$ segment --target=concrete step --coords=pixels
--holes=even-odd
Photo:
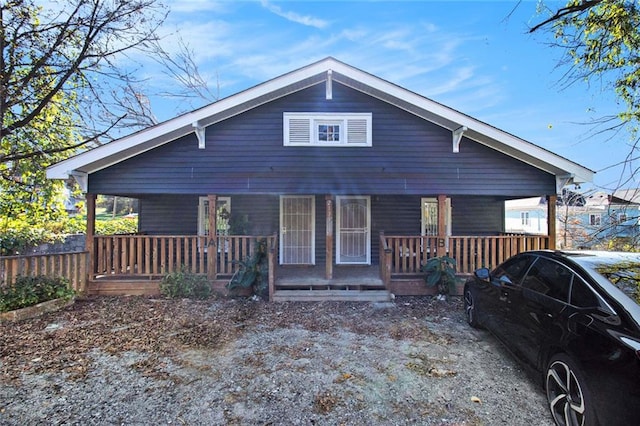
[[[364,291],[356,290],[298,290],[280,290],[275,291],[273,297],[273,301],[343,301],[366,302],[385,302],[391,300],[391,295],[389,291],[385,290],[368,290]]]
[[[340,290],[365,291],[386,290],[386,289],[382,281],[377,282],[369,281],[357,282],[359,281],[347,281],[343,282],[335,281],[315,281],[305,280],[307,281],[276,282],[276,290]]]

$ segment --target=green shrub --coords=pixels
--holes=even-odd
[[[268,262],[267,239],[261,239],[257,241],[253,254],[243,261],[238,261],[239,267],[227,285],[227,288],[232,291],[236,291],[239,289],[251,288],[253,294],[263,298],[268,297]]]
[[[192,273],[183,266],[176,271],[164,275],[160,284],[160,291],[162,295],[171,298],[190,298],[202,300],[209,298],[211,295],[211,286],[206,276]]]
[[[456,281],[456,260],[448,256],[432,257],[421,267],[421,271],[425,273],[425,281],[428,287],[432,287],[437,286],[439,294],[447,295],[455,285]]]
[[[86,218],[78,216],[40,224],[31,224],[25,221],[16,219],[5,219],[0,230],[0,256],[6,256],[21,254],[25,254],[28,249],[44,243],[53,243],[63,241],[65,235],[86,233]],[[138,232],[138,223],[137,218],[117,218],[113,219],[96,220],[96,234],[102,235],[125,234],[130,234]]]
[[[0,312],[5,312],[30,306],[50,300],[61,298],[70,298],[74,296],[75,292],[69,288],[69,283],[67,279],[60,277],[32,276],[18,276],[13,285],[4,287],[0,285]]]
[[[115,218],[117,219],[101,220],[96,220],[96,225],[95,230],[96,234],[102,235],[125,234],[129,234],[138,232],[138,223],[137,218]]]
[[[24,226],[0,231],[0,255],[5,256],[18,254],[23,254],[28,248],[44,243],[49,243],[61,241],[62,237],[51,234],[48,230],[33,226]]]

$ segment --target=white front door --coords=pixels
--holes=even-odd
[[[313,196],[281,196],[280,201],[280,264],[299,265],[307,264],[308,265],[315,264],[315,200]]]
[[[336,225],[337,230],[336,247],[337,256],[336,261],[337,264],[370,264],[370,198],[363,196],[338,196],[336,208],[337,212]]]

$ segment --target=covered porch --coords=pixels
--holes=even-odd
[[[266,240],[268,269],[268,300],[388,300],[392,295],[427,295],[436,291],[425,286],[421,266],[432,257],[445,255],[456,259],[458,276],[464,277],[481,267],[493,268],[514,254],[527,250],[555,248],[555,196],[549,196],[549,236],[511,235],[467,236],[431,235],[401,235],[382,232],[373,238],[378,248],[378,258],[373,258],[369,265],[335,265],[335,256],[333,200],[329,195],[325,200],[326,212],[325,261],[316,265],[280,265],[278,257],[280,239],[277,234],[267,235],[95,235],[95,195],[87,194],[87,225],[88,277],[87,290],[88,294],[158,294],[161,277],[182,267],[195,274],[206,275],[215,292],[228,293],[226,286],[243,261],[253,254],[257,241]],[[438,196],[438,229],[445,230],[446,195]],[[217,215],[215,209],[208,209],[208,229],[217,229]],[[216,195],[208,195],[209,205],[216,205]]]
[[[380,243],[382,248],[378,265],[332,267],[329,277],[325,266],[280,266],[277,261],[277,236],[227,236],[210,239],[202,236],[162,236],[128,235],[92,236],[89,252],[89,277],[87,288],[88,294],[117,295],[126,294],[151,295],[159,293],[159,282],[163,275],[182,267],[193,273],[206,275],[216,291],[226,293],[226,285],[239,267],[239,262],[251,255],[258,240],[267,239],[269,300],[388,300],[390,294],[403,295],[421,295],[433,293],[434,289],[426,289],[420,268],[429,258],[439,255],[439,247],[457,261],[459,276],[464,277],[480,267],[493,267],[520,251],[550,248],[550,238],[546,236],[525,236],[511,235],[484,237],[474,236],[460,236],[445,238],[417,236],[395,236],[380,234]]]

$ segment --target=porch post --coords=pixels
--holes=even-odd
[[[95,209],[96,205],[96,194],[92,193],[86,193],[85,195],[87,212],[86,225],[85,249],[88,253],[88,257],[87,264],[89,279],[93,278],[95,270],[94,242],[96,213]]]
[[[272,237],[268,239],[268,299],[270,302],[273,301],[273,297],[275,292],[276,268],[276,254],[278,234],[274,233]]]
[[[547,208],[548,210],[547,215],[548,227],[549,245],[548,249],[555,250],[556,248],[556,235],[557,231],[556,226],[556,215],[557,195],[556,194],[552,195],[547,195]]]
[[[207,254],[207,277],[209,281],[215,280],[217,276],[217,225],[216,221],[217,219],[216,208],[217,196],[213,194],[208,194],[208,201],[209,206],[208,213],[208,240],[207,247],[208,245]]]
[[[333,197],[330,195],[326,195],[325,198],[326,220],[326,247],[325,278],[330,281],[333,277],[333,254],[334,230],[333,207]]]
[[[436,253],[437,256],[442,256],[446,255],[446,237],[447,239],[446,230],[446,195],[442,194],[437,196],[437,201],[438,207],[437,211],[438,217],[438,239]]]

